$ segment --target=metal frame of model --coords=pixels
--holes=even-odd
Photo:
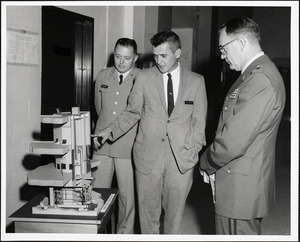
[[[91,174],[91,168],[98,165],[96,161],[89,160],[91,146],[90,127],[90,113],[87,111],[82,111],[77,107],[73,107],[71,112],[66,112],[50,115],[41,115],[41,122],[45,124],[53,124],[53,141],[35,141],[30,144],[30,152],[36,154],[53,155],[55,158],[55,164],[51,163],[41,166],[30,172],[27,177],[29,185],[40,186],[45,186],[49,187],[49,197],[45,197],[38,205],[32,208],[33,214],[47,214],[70,215],[74,215],[97,216],[103,206],[103,201],[100,194],[92,190],[92,184],[94,180]]]

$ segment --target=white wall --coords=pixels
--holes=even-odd
[[[145,19],[146,11],[146,7],[144,6],[136,6],[135,8],[134,6],[134,11],[133,28],[133,38],[136,40],[138,48],[138,53],[143,54],[145,53],[145,27],[146,23]]]
[[[157,33],[158,29],[158,13],[159,9],[158,6],[147,6],[146,9],[145,18],[145,22],[147,23],[145,27],[145,38],[144,43],[145,49],[145,53],[150,54],[148,53],[152,53],[152,45],[150,41],[151,38]]]
[[[26,201],[20,201],[21,189],[27,182],[27,177],[28,170],[23,166],[24,159],[27,154],[29,145],[33,138],[32,136],[34,132],[39,132],[40,128],[41,92],[41,62],[40,60],[38,66],[30,66],[6,65],[6,80],[1,80],[6,82],[6,168],[6,186],[2,185],[2,189],[6,189],[6,216],[10,215]],[[41,7],[20,7],[7,7],[7,28],[22,29],[38,33],[38,36],[41,37]],[[41,40],[38,44],[39,59],[41,60]]]

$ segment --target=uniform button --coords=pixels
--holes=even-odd
[[[116,92],[116,95],[119,95],[119,92]]]
[[[228,106],[224,107],[224,110],[227,111],[228,107],[226,107]]]
[[[165,139],[160,140],[163,142],[165,142]]]
[[[119,103],[117,101],[113,103],[116,105]]]
[[[232,170],[228,169],[228,173],[232,172],[230,171]]]
[[[168,120],[167,123],[170,123],[170,120]]]
[[[113,115],[116,115],[116,112],[114,110]]]

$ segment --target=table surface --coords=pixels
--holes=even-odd
[[[67,223],[95,224],[100,224],[104,223],[104,220],[109,220],[112,213],[111,209],[115,202],[117,196],[119,192],[117,188],[95,188],[94,191],[100,193],[101,197],[104,201],[104,207],[107,201],[111,194],[115,194],[115,195],[108,206],[105,212],[101,212],[96,216],[91,216],[69,215],[56,215],[36,214],[32,214],[32,207],[38,205],[43,199],[48,194],[40,194],[36,196],[24,205],[10,216],[14,221],[27,221],[44,222]]]

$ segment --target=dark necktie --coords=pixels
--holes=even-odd
[[[120,75],[119,78],[120,78],[119,85],[121,85],[123,81],[123,75]]]
[[[168,115],[170,116],[173,110],[174,106],[173,89],[172,80],[171,76],[172,77],[170,73],[166,74],[168,75],[167,92],[168,100]]]

